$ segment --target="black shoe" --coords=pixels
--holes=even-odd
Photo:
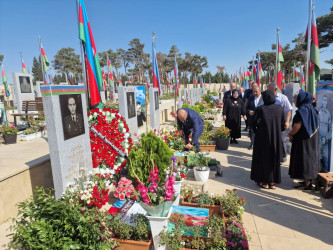
[[[234,143],[232,138],[230,141],[230,144],[233,144]]]
[[[253,146],[251,144],[248,148],[248,150],[252,150],[253,148]]]
[[[234,143],[237,144],[238,144],[238,142],[235,138],[234,140]]]

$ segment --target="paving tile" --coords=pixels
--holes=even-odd
[[[263,218],[256,216],[254,216],[254,218],[257,229],[259,235],[264,235],[277,236],[289,238],[295,238],[295,234],[293,232],[289,227],[290,226],[287,220],[281,220],[283,219],[276,220],[272,220]]]

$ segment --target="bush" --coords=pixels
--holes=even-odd
[[[106,233],[101,229],[103,218],[106,216],[97,209],[86,209],[72,193],[67,192],[63,199],[56,200],[52,194],[52,190],[46,191],[42,188],[36,188],[35,193],[30,199],[19,203],[19,210],[17,219],[13,219],[14,225],[9,228],[15,233],[10,234],[13,240],[9,248],[36,249],[109,249],[117,245],[114,241],[108,238]]]
[[[173,153],[168,146],[164,142],[151,132],[147,134],[143,134],[142,138],[138,147],[136,150],[132,150],[129,155],[129,162],[127,165],[130,176],[136,180],[137,176],[145,186],[148,186],[149,182],[148,180],[150,171],[152,168],[152,158],[159,171],[159,176],[161,180],[161,183],[164,183],[166,176],[166,170],[169,166]]]
[[[187,108],[191,109],[195,111],[196,111],[199,115],[201,111],[200,111],[199,107],[194,105],[195,106],[193,106],[189,104],[185,103],[186,104],[183,104],[182,108]]]

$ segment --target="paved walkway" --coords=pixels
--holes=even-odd
[[[289,157],[286,163],[282,165],[282,183],[278,185],[276,190],[265,190],[258,187],[254,181],[250,180],[252,150],[248,150],[249,140],[244,131],[238,145],[232,144],[227,151],[215,151],[210,155],[220,161],[223,167],[223,177],[218,177],[214,180],[209,180],[208,187],[209,192],[218,193],[223,193],[227,187],[229,189],[237,188],[240,196],[246,198],[247,202],[243,218],[246,229],[251,238],[250,245],[251,250],[278,250],[297,249],[308,250],[321,249],[319,250],[333,249],[333,199],[326,199],[322,198],[319,192],[302,191],[293,188],[297,183],[288,177]]]

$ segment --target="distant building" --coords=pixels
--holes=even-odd
[[[333,70],[331,69],[321,69],[320,72],[320,80],[324,81],[333,80],[332,73],[333,75]]]

